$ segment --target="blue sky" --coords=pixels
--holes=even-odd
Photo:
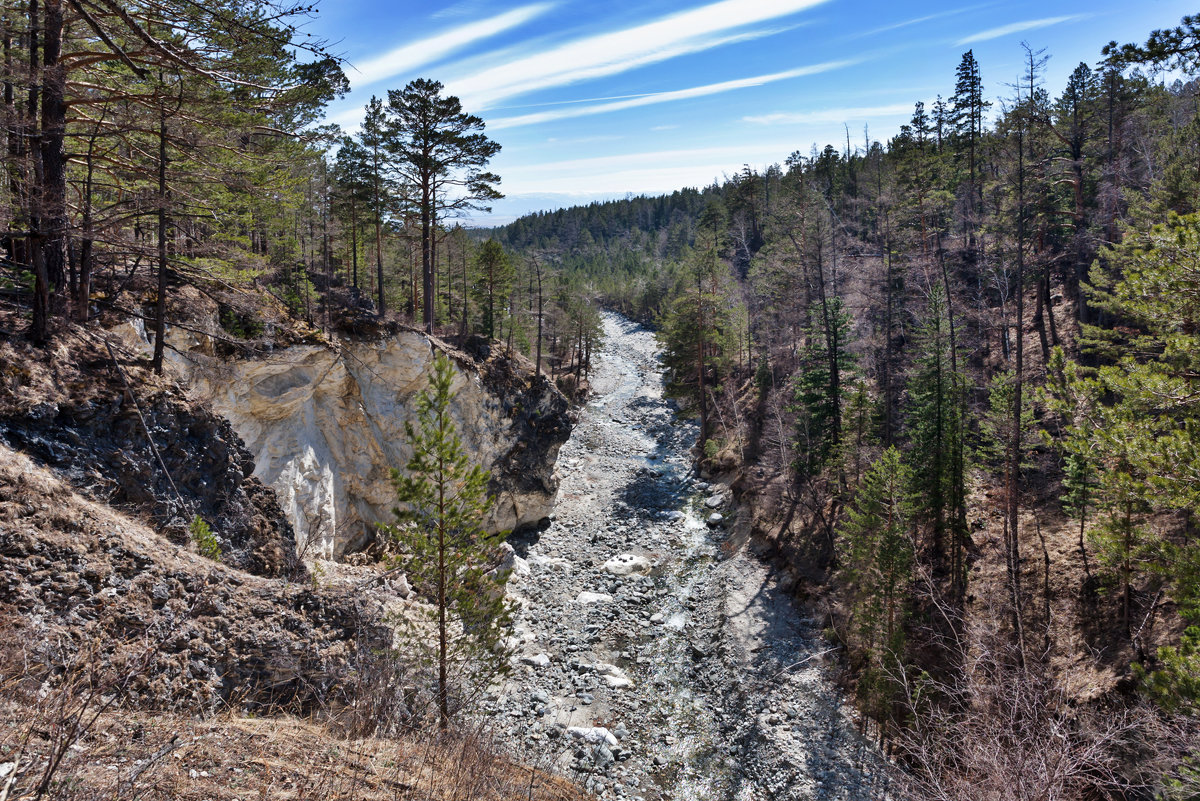
[[[331,41],[345,59],[353,93],[330,108],[329,120],[353,131],[366,101],[419,76],[439,80],[487,123],[487,133],[504,147],[491,167],[502,176],[505,195],[484,224],[504,222],[521,213],[606,198],[706,185],[747,165],[758,168],[783,161],[790,152],[831,143],[844,150],[848,124],[852,147],[863,145],[865,124],[872,139],[886,141],[911,115],[913,102],[952,95],[955,69],[964,51],[974,49],[988,96],[1007,96],[1022,70],[1022,40],[1050,56],[1045,75],[1047,89],[1057,95],[1068,73],[1082,60],[1094,65],[1107,40],[1141,41],[1151,29],[1177,24],[1194,4],[1169,0],[1034,1],[965,3],[890,3],[879,0],[638,0],[533,0],[529,2],[454,1],[443,4],[373,0],[326,0],[307,31]]]

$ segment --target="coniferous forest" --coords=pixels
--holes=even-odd
[[[1043,78],[1050,51],[1021,49],[1022,77],[1007,85],[968,49],[933,103],[916,102],[907,124],[792,153],[765,171],[748,167],[712,185],[532,214],[495,229],[466,228],[463,218],[502,197],[503,180],[490,169],[503,141],[434,79],[420,78],[372,99],[353,134],[324,122],[324,108],[350,88],[336,49],[303,32],[310,5],[260,0],[113,2],[109,0],[4,0],[1,19],[3,180],[0,187],[0,336],[42,359],[131,320],[153,345],[147,369],[162,373],[171,328],[213,337],[226,354],[260,354],[279,342],[315,342],[416,328],[462,346],[481,338],[522,357],[572,400],[584,403],[607,309],[655,330],[670,391],[682,415],[698,419],[697,472],[729,479],[753,536],[838,650],[838,673],[861,730],[896,766],[892,792],[916,799],[1191,799],[1200,796],[1200,351],[1200,15],[1137,42],[1096,43],[1095,61],[1078,65],[1061,87]],[[211,324],[196,318],[199,303],[216,310]]]

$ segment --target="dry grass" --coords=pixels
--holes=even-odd
[[[225,715],[201,722],[173,715],[104,711],[76,742],[70,743],[43,796],[64,801],[98,801],[102,799],[205,801],[246,801],[250,799],[380,801],[386,799],[457,800],[539,799],[543,801],[581,801],[588,797],[566,781],[503,759],[485,733],[423,731],[392,739],[338,739],[320,725],[288,717],[257,719]],[[32,725],[48,723],[37,711],[29,720],[30,708],[7,700],[0,715],[0,761],[20,760],[8,798],[37,798],[37,787],[52,751],[51,731]],[[30,740],[22,751],[19,746],[27,736]]]
[[[286,714],[253,718],[232,710],[200,718],[184,713],[147,711],[143,683],[167,681],[153,667],[163,656],[154,637],[126,630],[124,638],[108,623],[110,613],[147,621],[154,613],[146,593],[132,592],[96,608],[101,617],[87,624],[56,619],[23,604],[41,597],[31,585],[17,585],[18,593],[0,594],[0,799],[215,801],[262,799],[341,801],[511,799],[570,801],[589,797],[569,782],[525,765],[481,728],[460,727],[449,732],[411,727],[395,695],[389,660],[356,658],[345,688],[353,700],[318,706],[309,720]],[[242,596],[271,599],[285,581],[251,575],[210,561],[165,540],[141,522],[83,496],[57,476],[20,453],[0,445],[0,568],[18,568],[26,558],[40,561],[35,575],[53,578],[86,573],[87,560],[102,560],[104,542],[121,543],[120,554],[146,562],[146,572],[213,577],[231,593],[225,616],[255,614],[237,602]],[[33,558],[5,547],[31,539],[39,545]],[[185,692],[184,683],[172,680],[175,695]],[[24,572],[9,570],[15,581],[24,582]],[[92,607],[83,603],[71,607],[81,613]],[[78,597],[87,602],[91,589]]]

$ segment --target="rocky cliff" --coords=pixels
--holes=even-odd
[[[404,465],[412,453],[405,434],[405,422],[415,419],[415,395],[426,388],[435,352],[447,353],[457,369],[452,413],[468,452],[493,473],[491,489],[497,499],[486,525],[491,530],[512,529],[537,523],[551,512],[558,484],[554,469],[558,450],[571,431],[566,399],[543,377],[534,382],[531,365],[480,338],[469,339],[460,350],[414,329],[394,328],[369,338],[337,339],[294,345],[253,357],[217,356],[211,339],[176,330],[171,337],[173,352],[170,359],[194,392],[228,420],[254,458],[254,475],[273,488],[294,528],[301,551],[332,558],[364,547],[372,538],[377,522],[391,521],[394,502],[389,470]]]

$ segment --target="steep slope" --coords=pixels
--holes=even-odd
[[[169,360],[196,396],[226,418],[253,456],[254,475],[276,491],[303,551],[332,558],[364,548],[374,537],[376,523],[390,521],[395,500],[390,481],[390,469],[403,466],[412,455],[405,426],[415,422],[416,395],[425,389],[435,353],[447,353],[457,371],[452,415],[469,454],[492,473],[491,491],[496,500],[486,525],[493,532],[534,524],[551,514],[558,484],[553,468],[559,447],[569,436],[571,424],[565,398],[543,377],[535,381],[531,364],[478,336],[463,343],[465,350],[408,327],[393,326],[371,337],[313,337],[313,342],[274,349],[256,356],[219,355],[214,338],[173,329]],[[134,348],[149,349],[138,328],[125,327],[125,340]],[[216,328],[215,319],[207,321],[208,331]]]

